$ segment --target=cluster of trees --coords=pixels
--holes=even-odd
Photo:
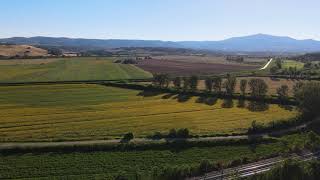
[[[289,78],[295,78],[306,79],[310,79],[312,75],[316,75],[317,74],[317,70],[320,69],[320,63],[317,63],[309,61],[305,62],[304,65],[303,69],[297,69],[297,67],[295,67],[283,68],[282,61],[281,59],[277,59],[276,58],[275,63],[270,69],[270,73],[272,74],[276,74],[289,76]]]
[[[192,76],[190,77],[175,77],[172,82],[173,82],[174,87],[178,89],[182,89],[186,91],[189,90],[193,91],[197,90],[199,80],[198,76]],[[153,83],[154,85],[159,87],[162,88],[168,88],[169,84],[170,84],[171,80],[168,74],[155,74],[154,76]]]
[[[181,128],[177,130],[175,129],[170,129],[170,130],[167,134],[163,134],[160,132],[156,132],[150,137],[154,139],[171,138],[187,138],[191,137],[190,132],[188,128]]]
[[[47,50],[49,52],[47,53],[55,56],[62,56],[63,54],[63,52],[60,48],[56,47],[41,47]]]
[[[227,61],[231,61],[235,62],[242,63],[244,62],[244,58],[241,56],[227,56],[226,59]]]
[[[170,78],[168,74],[155,74],[153,80],[152,84],[153,83],[156,86],[162,88],[168,88],[170,82]]]
[[[274,65],[270,68],[270,72],[271,74],[275,74],[280,70],[282,69],[282,63],[281,59],[275,59],[275,65]]]
[[[122,59],[114,61],[115,63],[130,64],[137,64],[137,60],[132,58],[127,58],[125,59],[124,59],[120,60]]]
[[[222,89],[225,89],[224,93],[228,95],[230,95],[234,94],[237,82],[237,78],[236,77],[229,74],[228,74],[225,80],[218,76],[216,77],[207,77],[205,80],[205,88],[207,92],[209,92],[222,93]],[[247,88],[248,84],[249,86],[252,97],[260,97],[265,96],[268,90],[268,86],[265,82],[264,80],[260,79],[256,78],[258,79],[251,79],[248,83],[248,80],[244,79],[240,80],[240,91],[243,96],[245,96]],[[198,79],[196,76],[192,76],[188,82],[191,82],[186,84],[190,85],[190,90],[195,90],[197,89]],[[173,83],[175,87],[180,88],[181,86],[181,82],[179,77],[175,78],[177,79],[174,79]]]
[[[304,64],[304,69],[320,69],[320,62],[317,63],[307,62]]]
[[[218,77],[209,77],[205,79],[205,87],[208,92],[213,92],[213,91],[217,93],[221,93],[222,85],[222,78],[217,76]]]
[[[280,121],[272,122],[266,125],[257,123],[256,121],[253,121],[250,128],[248,130],[249,134],[250,133],[264,132],[272,130],[279,129],[300,124],[302,122],[309,121],[316,117],[320,116],[319,106],[320,107],[320,82],[310,82],[304,83],[300,81],[293,86],[293,95],[298,103],[298,107],[301,112],[301,116],[297,116],[297,117],[289,121],[285,120],[286,121]],[[287,85],[283,85],[277,89],[278,98],[281,100],[288,99],[288,90],[289,89]]]
[[[318,52],[316,53],[306,53],[306,54],[294,57],[292,57],[290,58],[298,61],[306,62],[315,61],[319,61],[320,57],[320,53]]]
[[[293,89],[294,93],[294,96],[297,100],[298,101],[300,110],[306,115],[310,116],[311,117],[316,117],[320,116],[320,110],[319,112],[320,102],[320,83],[318,82],[314,82],[302,83],[300,82],[295,85]]]

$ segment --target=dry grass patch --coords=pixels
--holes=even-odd
[[[47,56],[48,54],[47,50],[42,49],[27,45],[0,45],[0,56],[12,57],[17,56]]]

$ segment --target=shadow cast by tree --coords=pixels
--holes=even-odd
[[[178,102],[186,102],[191,99],[192,96],[187,94],[178,94],[178,95],[173,98],[173,99],[177,99]]]
[[[280,79],[279,78],[271,77],[270,76],[270,80],[273,81],[280,81]]]
[[[247,109],[250,111],[254,112],[258,112],[267,111],[269,108],[269,104],[264,102],[253,101],[249,101],[248,106],[247,104]]]
[[[159,91],[145,90],[140,92],[136,95],[138,96],[149,97],[156,96],[162,94],[163,94],[163,93]]]
[[[238,102],[237,107],[240,108],[245,108],[246,107],[246,103],[245,99],[241,98],[242,99],[238,99]]]
[[[215,105],[217,103],[218,99],[217,97],[210,97],[204,96],[200,96],[196,101],[196,103],[200,103],[205,104],[211,106]]]
[[[229,99],[224,99],[222,104],[221,107],[224,108],[233,108],[234,104],[232,99],[228,98]]]
[[[162,99],[169,99],[175,96],[177,94],[171,93],[167,94],[166,93],[163,97],[162,95]]]
[[[292,111],[294,110],[294,107],[289,105],[285,105],[279,104],[278,106],[283,109],[285,110]]]

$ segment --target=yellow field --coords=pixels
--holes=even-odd
[[[285,119],[296,115],[296,111],[288,111],[281,108],[277,105],[269,105],[268,110],[261,112],[253,112],[245,108],[238,108],[238,101],[230,102],[223,102],[222,100],[204,99],[197,97],[183,97],[175,95],[161,94],[95,85],[79,84],[77,85],[44,85],[0,87],[0,141],[48,141],[98,139],[115,138],[121,136],[125,133],[129,132],[133,132],[136,136],[141,137],[152,134],[157,131],[166,132],[172,128],[189,128],[193,134],[206,134],[240,132],[245,132],[253,120],[266,123],[274,120]],[[233,108],[225,108],[226,104],[232,105],[233,102]]]

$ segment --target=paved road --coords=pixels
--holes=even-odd
[[[319,159],[320,155],[320,151],[312,153],[311,152],[305,153],[300,155],[294,154],[286,158],[281,157],[277,157],[264,160],[240,166],[233,168],[229,168],[222,171],[215,171],[207,174],[203,176],[190,178],[187,180],[221,180],[221,179],[225,180],[234,179],[237,177],[246,177],[265,172],[270,170],[277,165],[282,162],[286,159],[294,159],[302,162],[303,161],[308,161],[314,159]]]
[[[266,65],[265,63],[265,66],[259,69],[262,70],[266,69],[273,60],[273,58],[271,58],[267,63]]]

